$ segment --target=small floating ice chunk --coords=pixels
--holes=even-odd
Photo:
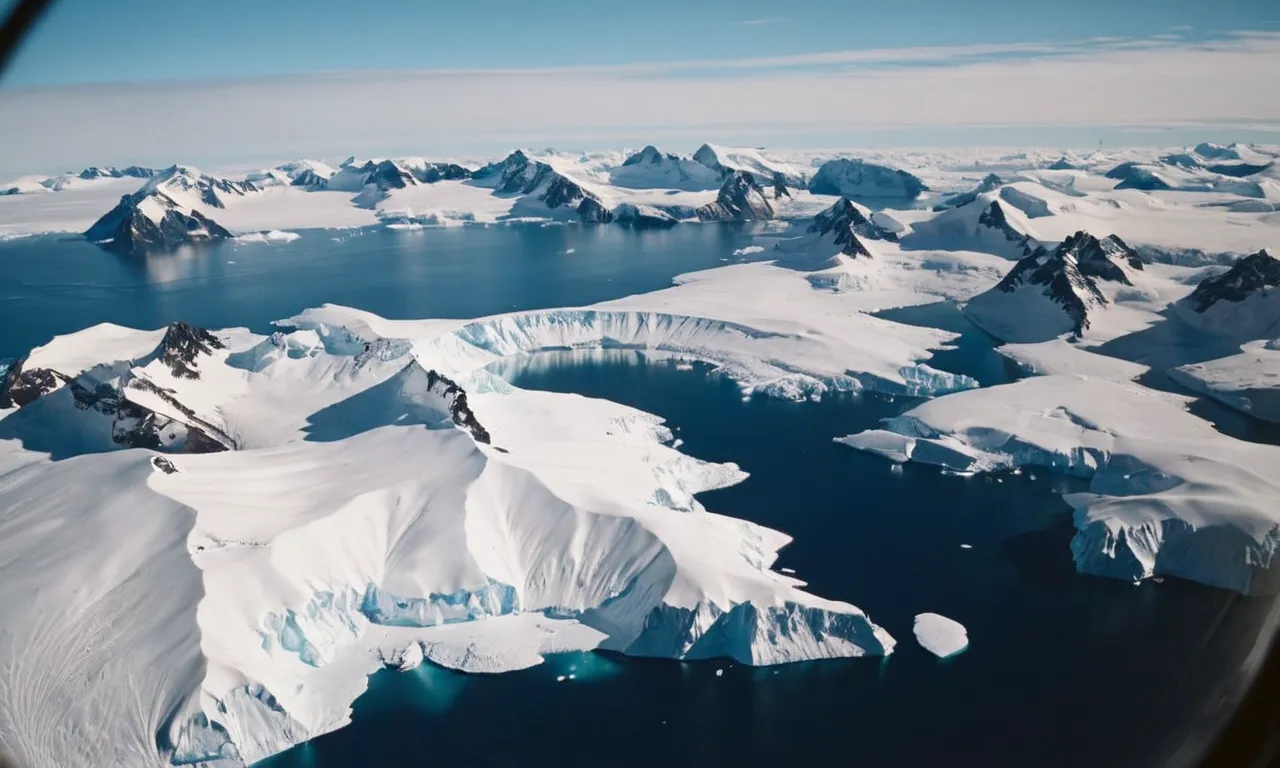
[[[796,572],[794,569],[790,568],[785,568],[785,567],[780,569],[781,572],[787,574],[795,574]]]
[[[968,544],[962,544],[959,546],[963,549],[972,549],[972,545]]]
[[[737,249],[733,251],[733,256],[744,256],[764,252],[764,248],[760,246],[754,246],[754,245]]]
[[[967,649],[968,643],[967,632],[964,626],[949,618],[933,613],[923,613],[915,616],[914,631],[918,643],[925,649],[941,658],[946,658]]]
[[[715,673],[717,677],[722,677],[725,670],[721,669],[717,669]]]
[[[565,675],[560,675],[556,677],[557,682],[563,682],[567,679]]]

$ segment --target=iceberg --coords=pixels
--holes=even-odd
[[[916,616],[914,622],[914,633],[918,643],[926,650],[940,658],[952,657],[968,648],[967,631],[963,625],[953,620],[935,613],[923,613]]]

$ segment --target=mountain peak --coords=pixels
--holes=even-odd
[[[225,346],[222,341],[205,329],[190,325],[182,321],[177,321],[170,324],[157,350],[160,359],[177,378],[199,379],[198,364],[197,360],[199,356],[212,354],[214,349],[223,349]]]
[[[1219,301],[1238,303],[1259,291],[1280,286],[1280,263],[1266,248],[1238,260],[1226,273],[1204,279],[1186,300],[1197,313],[1203,313]]]
[[[727,177],[718,194],[715,202],[699,207],[695,212],[699,219],[706,221],[751,220],[772,218],[774,211],[763,190],[749,171],[733,170]]]
[[[851,256],[871,256],[869,249],[861,242],[860,238],[897,242],[896,234],[880,227],[872,222],[869,211],[843,196],[833,205],[816,215],[808,231],[820,235],[833,237],[835,244],[841,247],[841,252]]]

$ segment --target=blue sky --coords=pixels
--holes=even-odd
[[[1280,3],[1263,0],[1208,2],[1204,0],[1088,0],[1011,3],[1006,0],[930,0],[855,2],[848,0],[649,0],[645,2],[584,3],[579,0],[481,0],[470,2],[398,0],[56,0],[6,74],[4,84],[13,86],[292,74],[325,71],[573,66],[790,55],[839,50],[992,43],[1060,42],[1097,36],[1142,37],[1171,32],[1193,37],[1280,27]]]
[[[475,158],[527,145],[572,150],[657,144],[668,150],[691,151],[704,141],[806,148],[913,146],[1015,146],[1180,145],[1204,140],[1280,142],[1280,3],[1146,0],[1009,3],[1005,0],[878,0],[872,3],[826,0],[651,0],[644,3],[481,0],[475,2],[275,0],[56,0],[0,81],[0,175],[61,171],[93,164],[262,163],[306,156],[339,159],[349,154]]]

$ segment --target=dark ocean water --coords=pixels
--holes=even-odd
[[[618,351],[607,353],[545,353],[503,371],[518,386],[603,397],[663,415],[692,456],[739,463],[752,476],[740,485],[700,496],[706,508],[776,528],[795,536],[776,565],[795,570],[816,594],[857,604],[900,642],[890,658],[813,662],[757,670],[715,661],[690,664],[598,654],[557,655],[538,668],[496,676],[467,676],[427,664],[409,673],[379,672],[355,705],[352,725],[262,763],[273,768],[312,766],[633,766],[805,765],[1162,766],[1200,738],[1238,693],[1240,660],[1253,648],[1269,603],[1173,580],[1136,585],[1075,574],[1070,554],[1071,514],[1060,494],[1079,483],[1044,473],[962,478],[913,464],[894,469],[885,460],[835,444],[831,439],[874,426],[916,402],[863,394],[801,404],[741,396],[736,386],[700,365],[689,370]],[[616,227],[495,227],[401,233],[381,231],[308,232],[291,244],[233,245],[150,259],[122,259],[79,241],[42,237],[0,244],[0,358],[17,356],[51,337],[104,321],[151,329],[179,319],[208,327],[247,326],[258,331],[307,307],[334,301],[398,318],[475,316],[517,309],[578,305],[663,287],[678,273],[720,265],[748,241],[740,227],[710,225],[639,234]],[[965,334],[930,363],[992,385],[1012,380],[1017,370],[949,304],[883,313],[888,319],[947,328]],[[928,611],[950,616],[968,627],[970,648],[942,662],[916,646],[911,630],[914,614]],[[1258,428],[1247,419],[1227,426],[1246,436]]]
[[[410,673],[380,672],[355,704],[352,725],[262,763],[271,768],[315,766],[518,766],[907,765],[1164,766],[1211,722],[1243,656],[1252,648],[1269,603],[1174,580],[1138,585],[1075,574],[1070,552],[1071,516],[1060,495],[1081,482],[1042,474],[963,478],[912,464],[894,470],[886,460],[832,443],[831,438],[873,426],[916,402],[863,394],[801,404],[758,398],[744,401],[735,385],[700,365],[688,370],[623,351],[546,353],[510,365],[503,373],[519,386],[608,398],[664,415],[691,456],[738,463],[752,476],[740,485],[700,496],[706,508],[774,527],[795,536],[776,565],[795,569],[817,594],[858,604],[900,641],[888,659],[823,661],[756,670],[721,661],[682,663],[598,654],[557,655],[538,668],[495,676],[467,676],[427,664]],[[938,612],[966,624],[971,646],[959,656],[940,661],[917,646],[911,629],[915,613]],[[976,371],[991,362],[973,339],[950,365]],[[571,672],[577,679],[559,684],[555,677]]]
[[[203,249],[139,258],[119,257],[77,238],[46,236],[0,242],[0,359],[16,357],[52,338],[102,321],[152,330],[179,319],[209,328],[244,326],[262,332],[272,322],[327,302],[353,306],[391,318],[472,317],[509,311],[588,304],[669,286],[677,274],[721,265],[748,241],[742,225],[716,224],[637,232],[620,227],[514,225],[397,232],[384,229],[303,231],[295,242],[279,244],[224,243]]]

